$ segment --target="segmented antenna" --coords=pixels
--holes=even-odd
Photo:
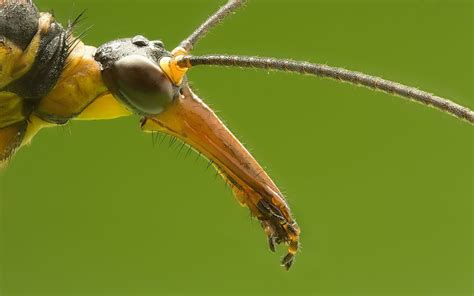
[[[214,27],[223,21],[226,17],[234,12],[239,8],[245,4],[246,0],[230,0],[227,4],[221,7],[216,13],[211,16],[192,33],[188,38],[181,42],[180,46],[188,52],[192,50],[195,44],[203,37]]]
[[[320,77],[326,77],[350,83],[352,84],[365,86],[369,88],[400,96],[400,97],[416,101],[425,105],[434,107],[439,110],[474,124],[474,112],[468,108],[460,105],[452,101],[412,87],[359,72],[331,66],[306,62],[281,59],[256,57],[219,55],[209,55],[205,56],[183,56],[177,57],[177,64],[181,67],[190,68],[193,66],[206,65],[267,69],[288,72],[294,72],[302,74],[308,74]]]

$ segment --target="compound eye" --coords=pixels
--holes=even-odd
[[[130,55],[119,60],[107,69],[103,70],[103,75],[104,81],[114,95],[131,109],[140,115],[156,115],[162,112],[177,94],[177,89],[158,66],[150,60],[143,56],[139,55]]]

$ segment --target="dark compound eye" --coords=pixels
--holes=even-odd
[[[145,57],[140,55],[131,55],[123,58],[114,63],[111,67],[103,70],[103,75],[104,81],[113,94],[131,109],[140,115],[156,115],[162,112],[178,93],[177,89],[157,65]]]

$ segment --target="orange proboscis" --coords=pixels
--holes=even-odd
[[[265,171],[252,156],[209,107],[193,93],[188,85],[183,85],[182,95],[178,98],[161,114],[145,118],[142,124],[143,131],[157,131],[167,133],[180,139],[202,153],[206,157],[212,161],[221,174],[230,184],[238,200],[249,208],[254,216],[260,220],[264,229],[272,243],[284,243],[288,245],[288,253],[285,265],[288,269],[297,250],[300,231],[281,192]]]

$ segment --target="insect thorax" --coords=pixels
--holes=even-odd
[[[65,66],[70,44],[69,32],[65,29],[48,13],[40,13],[34,5],[27,2],[28,1],[0,1],[0,133],[0,161],[9,157],[22,141],[27,125],[27,120],[41,100],[56,84]]]

